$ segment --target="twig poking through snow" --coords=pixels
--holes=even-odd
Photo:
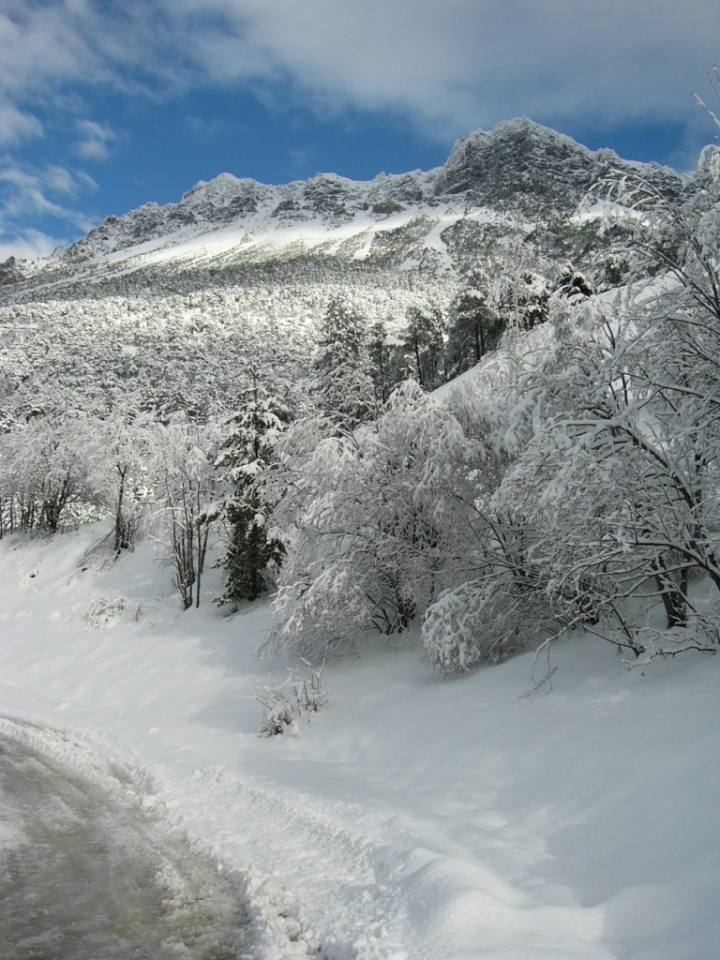
[[[543,685],[547,682],[551,680],[552,675],[556,672],[558,666],[554,666],[547,671],[543,678],[536,683],[527,691],[521,695],[518,699],[528,698]],[[552,684],[550,681],[550,689],[552,689]]]

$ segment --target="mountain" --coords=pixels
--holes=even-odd
[[[609,176],[643,175],[665,194],[679,194],[683,179],[671,169],[622,161],[612,150],[591,151],[565,136],[524,119],[501,123],[491,132],[477,131],[458,140],[444,166],[431,171],[379,176],[370,182],[357,182],[332,174],[320,174],[308,180],[273,187],[225,173],[208,182],[199,182],[174,205],[147,204],[121,217],[111,216],[70,247],[31,264],[0,264],[0,283],[5,284],[4,300],[20,298],[50,282],[53,291],[82,279],[100,280],[173,263],[182,272],[210,265],[221,271],[240,265],[316,258],[434,272],[462,272],[478,251],[457,239],[470,230],[481,248],[484,233],[493,237],[557,230],[557,222],[570,220],[584,197]]]
[[[459,139],[443,167],[355,182],[334,174],[320,174],[308,180],[273,187],[226,174],[195,186],[176,204],[147,204],[121,217],[108,217],[82,240],[43,259],[0,263],[0,340],[3,344],[0,394],[6,397],[45,391],[46,382],[59,380],[77,397],[96,379],[95,396],[105,399],[111,382],[121,395],[144,376],[155,385],[141,404],[155,406],[161,391],[163,409],[197,408],[197,394],[212,384],[216,404],[227,405],[247,362],[267,363],[286,380],[301,380],[315,341],[316,325],[331,298],[341,293],[373,323],[382,321],[392,334],[403,330],[408,308],[437,309],[445,318],[469,271],[484,264],[494,277],[532,270],[553,282],[569,263],[590,277],[596,290],[621,283],[629,263],[627,218],[608,223],[601,199],[605,180],[641,175],[665,195],[678,195],[686,182],[670,168],[625,162],[609,149],[592,152],[567,137],[526,120],[513,120]]]
[[[469,206],[487,207],[502,211],[519,211],[528,217],[571,215],[586,195],[609,175],[641,174],[664,193],[672,194],[680,190],[681,180],[674,171],[654,164],[638,164],[621,160],[614,151],[607,149],[592,152],[568,137],[524,119],[501,123],[492,132],[476,131],[459,140],[455,145],[445,165],[439,172],[435,182],[435,194],[440,197],[462,195]]]

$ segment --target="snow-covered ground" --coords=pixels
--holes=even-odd
[[[149,542],[111,565],[89,550],[109,529],[101,524],[52,538],[0,543],[0,734],[17,738],[123,795],[172,831],[182,830],[243,879],[259,957],[265,960],[303,956],[318,949],[333,960],[713,960],[720,944],[720,830],[716,806],[720,797],[720,658],[690,655],[629,672],[609,644],[573,637],[552,651],[553,687],[523,698],[530,685],[531,654],[461,677],[441,681],[421,661],[411,638],[390,648],[370,638],[358,657],[325,665],[330,702],[298,735],[261,739],[253,685],[268,674],[252,656],[270,622],[266,605],[255,605],[229,618],[209,601],[220,586],[211,572],[201,609],[182,612]],[[17,843],[11,824],[0,823],[0,845]],[[271,671],[277,681],[286,673],[282,664]]]

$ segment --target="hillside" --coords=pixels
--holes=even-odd
[[[686,186],[671,169],[626,163],[609,151],[591,152],[564,136],[520,119],[460,139],[444,166],[432,171],[378,177],[370,183],[356,183],[331,174],[282,186],[268,186],[224,174],[189,191],[178,204],[146,205],[119,218],[111,216],[76,244],[41,260],[0,264],[0,393],[6,418],[25,417],[34,409],[76,408],[103,412],[107,395],[128,409],[156,409],[163,417],[183,409],[195,416],[232,407],[253,362],[286,384],[302,384],[315,346],[318,325],[331,299],[339,294],[361,312],[369,328],[381,322],[391,338],[403,334],[409,310],[438,311],[446,325],[451,319],[453,303],[474,270],[485,265],[491,278],[518,277],[532,270],[551,287],[568,265],[588,275],[597,291],[621,284],[632,264],[628,226],[621,217],[608,224],[601,203],[581,211],[580,205],[609,178],[643,174],[664,196],[677,197]],[[292,407],[302,406],[303,388],[287,398]]]
[[[121,217],[109,217],[86,238],[44,260],[4,265],[5,301],[44,298],[88,279],[102,286],[132,282],[130,275],[141,272],[133,281],[139,286],[156,270],[175,268],[179,274],[196,274],[195,283],[243,282],[247,266],[294,261],[310,269],[309,261],[332,260],[379,269],[389,268],[433,273],[462,272],[492,243],[514,236],[548,245],[563,242],[568,252],[586,256],[580,226],[571,222],[580,202],[606,177],[642,173],[665,195],[678,196],[683,180],[671,169],[625,162],[608,150],[591,152],[567,137],[523,119],[502,123],[491,132],[475,131],[457,142],[444,166],[433,171],[379,176],[372,182],[357,183],[333,174],[320,174],[306,182],[271,187],[223,173],[211,182],[198,184],[177,203],[161,207],[150,203]]]

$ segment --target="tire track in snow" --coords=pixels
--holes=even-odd
[[[218,810],[225,811],[220,848],[253,865],[260,873],[253,895],[267,898],[267,913],[280,916],[280,925],[300,926],[297,956],[303,956],[303,940],[311,951],[317,944],[326,960],[426,960],[419,944],[408,954],[408,947],[415,939],[408,924],[403,893],[397,879],[412,856],[411,843],[392,826],[391,817],[368,811],[354,804],[323,799],[311,794],[288,790],[269,782],[236,778],[219,766],[197,771],[184,789],[203,799],[195,801],[190,828],[203,834],[217,830]],[[188,810],[187,796],[177,798],[184,810]],[[178,786],[164,783],[163,789],[172,793]]]

